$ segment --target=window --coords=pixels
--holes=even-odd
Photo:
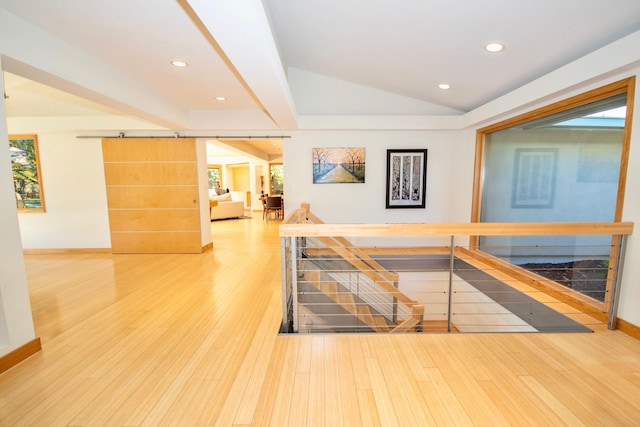
[[[222,181],[221,166],[217,165],[208,165],[207,173],[208,181],[208,189],[214,191],[223,188]]]
[[[278,195],[283,194],[284,181],[283,172],[283,165],[280,163],[270,163],[269,166],[270,183],[269,185],[270,189],[269,194],[272,195]]]
[[[11,159],[13,177],[13,181],[15,189],[16,205],[19,212],[45,212],[44,196],[40,168],[40,163],[38,149],[37,135],[9,135],[9,148]]]
[[[472,222],[621,222],[628,159],[631,116],[626,111],[633,111],[632,107],[635,80],[630,78],[479,130],[477,139]],[[472,239],[472,246],[501,259],[524,268],[535,265],[594,262],[610,263],[611,236],[485,236]],[[571,287],[597,300],[607,303],[605,289],[582,291],[573,282]]]
[[[526,116],[519,121],[502,125],[488,131],[479,131],[483,156],[481,160],[482,182],[476,184],[480,191],[474,202],[476,209],[474,221],[487,222],[537,222],[620,221],[622,195],[618,193],[625,177],[620,175],[627,160],[623,158],[625,142],[625,122],[627,97],[626,86],[621,86],[618,93],[598,97],[599,91],[584,96],[578,98],[582,103],[542,117],[538,112],[531,113],[532,120],[526,120]]]

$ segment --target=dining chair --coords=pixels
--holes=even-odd
[[[266,199],[266,206],[264,214],[268,220],[271,213],[275,213],[277,218],[282,216],[282,198],[279,196],[268,196]]]
[[[263,207],[263,221],[266,217],[266,213],[267,215],[268,209],[267,202],[268,194],[265,194],[260,197]]]

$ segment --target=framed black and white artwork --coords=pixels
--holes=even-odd
[[[426,208],[426,184],[427,162],[427,149],[388,149],[387,154],[386,200],[386,208]]]

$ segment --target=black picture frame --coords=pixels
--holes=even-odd
[[[426,208],[426,200],[427,149],[387,149],[387,158],[386,195],[386,209]]]

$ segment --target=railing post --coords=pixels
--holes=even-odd
[[[294,291],[294,282],[293,284],[295,269],[295,245],[290,244],[287,248],[287,242],[294,242],[296,238],[291,238],[281,237],[281,273],[283,290],[282,291],[282,324],[281,329],[283,333],[291,332],[293,320],[292,312],[294,303],[294,295],[298,297]]]
[[[392,322],[395,326],[396,325],[398,324],[397,319],[398,305],[398,301],[396,296],[394,293],[392,301]],[[398,281],[394,281],[393,284],[396,289],[398,289],[399,283],[398,285]]]
[[[447,325],[447,332],[451,332],[451,320],[452,302],[453,280],[454,258],[454,241],[455,237],[453,234],[450,239],[450,249],[449,272],[448,297],[448,302]]]
[[[293,237],[298,243],[296,247],[295,256],[298,272],[298,274],[303,275],[303,270],[302,261],[306,254],[306,237]],[[303,276],[298,276],[301,277]]]
[[[299,329],[298,314],[298,253],[296,241],[296,237],[291,237],[291,247],[290,251],[292,255],[291,266],[292,295],[292,318],[293,316],[292,323],[293,332],[297,333]]]
[[[287,257],[287,237],[281,237],[280,242],[281,275],[282,289],[282,313],[281,330],[283,333],[288,331],[289,317],[289,294],[290,296],[289,287],[290,283],[288,281],[288,263],[290,256]]]
[[[621,284],[623,267],[624,262],[627,238],[627,235],[621,235],[619,238],[619,244],[614,283],[612,288],[611,303],[609,307],[608,320],[608,329],[613,331],[616,327],[617,319],[617,312],[619,300],[619,292]]]

